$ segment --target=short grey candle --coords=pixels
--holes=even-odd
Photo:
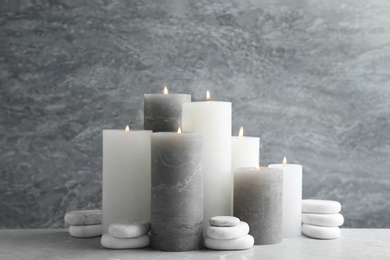
[[[237,217],[242,221],[247,222],[250,228],[249,234],[253,236],[255,241],[255,245],[265,245],[279,243],[282,239],[283,196],[283,173],[281,169],[273,169],[264,167],[258,168],[238,168],[234,174],[234,196],[233,215]]]
[[[165,251],[184,251],[197,250],[202,248],[203,242],[202,227],[203,223],[203,201],[202,160],[203,150],[202,135],[198,133],[153,133],[151,140],[151,152],[152,156],[151,167],[152,184],[151,245],[153,249]]]
[[[151,130],[155,132],[176,132],[181,125],[182,117],[182,104],[184,103],[191,102],[191,95],[187,94],[165,94],[144,94],[144,130]]]

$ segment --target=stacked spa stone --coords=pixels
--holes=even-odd
[[[243,250],[248,249],[252,247],[254,243],[254,238],[250,235],[248,235],[249,231],[249,227],[247,223],[239,220],[238,218],[229,216],[216,216],[211,218],[210,219],[210,226],[208,226],[206,232],[207,236],[204,241],[205,247],[210,249],[219,250]]]
[[[67,212],[64,218],[65,222],[69,225],[69,232],[71,236],[75,237],[84,238],[100,236],[102,233],[102,210],[81,210],[77,211]]]
[[[333,239],[338,238],[340,234],[340,230],[339,226],[343,225],[344,217],[340,213],[341,207],[340,203],[336,201],[322,200],[302,200],[302,223],[303,221],[302,229],[302,233],[310,237],[320,239]]]
[[[150,237],[148,234],[151,229],[150,222],[142,221],[133,221],[129,220],[121,223],[114,223],[109,226],[108,233],[103,235],[101,239],[101,245],[106,248],[111,249],[128,249],[143,248],[149,246],[150,242]]]

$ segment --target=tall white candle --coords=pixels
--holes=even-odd
[[[232,189],[233,181],[231,169],[231,102],[204,101],[206,102],[183,103],[182,128],[184,132],[199,132],[203,134],[203,178],[204,184],[203,188],[204,192],[204,227],[206,227],[208,222],[211,217],[219,215],[232,215]]]
[[[102,214],[102,230],[103,234],[108,233],[108,228],[111,223],[128,219],[133,220],[145,220],[150,221],[151,209],[151,131],[103,130],[103,177]]]
[[[283,237],[293,237],[300,236],[301,232],[301,225],[302,203],[302,165],[292,164],[288,164],[285,157],[282,164],[272,164],[267,167],[272,168],[277,168],[283,170]]]
[[[242,126],[240,130],[238,136],[232,136],[232,170],[233,174],[237,168],[246,167],[255,167],[259,165],[259,159],[260,137],[252,137],[244,136],[244,130]]]

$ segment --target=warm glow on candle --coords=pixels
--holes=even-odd
[[[126,132],[129,132],[130,130],[129,126],[127,125],[125,129]]]
[[[244,130],[242,126],[239,131],[239,132],[238,136],[241,137],[245,136],[244,135]]]
[[[206,100],[209,101],[211,99],[210,94],[210,93],[207,89],[206,96]]]
[[[256,167],[256,171],[260,171],[260,168],[259,163]]]
[[[165,85],[163,93],[164,95],[168,95],[168,90],[166,86]]]
[[[179,127],[177,133],[182,133],[181,128],[182,127]]]
[[[287,164],[287,160],[285,156],[282,163],[284,164]]]

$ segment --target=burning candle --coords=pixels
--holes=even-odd
[[[203,204],[202,161],[203,148],[202,150],[202,135],[198,133],[181,133],[180,127],[178,133],[153,133],[151,141],[152,167],[152,190],[151,245],[153,249],[165,251],[182,251],[197,250],[202,248]]]
[[[241,126],[238,136],[233,136],[231,142],[232,140],[232,171],[234,174],[234,170],[241,167],[252,167],[259,164],[259,159],[260,137],[252,137],[244,136],[244,130]]]
[[[283,183],[282,170],[263,167],[248,167],[244,168],[239,168],[235,171],[234,178],[234,211],[233,215],[237,217],[242,221],[247,222],[250,228],[249,234],[253,236],[255,245],[265,245],[279,243],[282,239],[282,215]]]
[[[231,161],[231,102],[226,102],[210,101],[210,92],[206,93],[206,101],[186,103],[183,104],[183,132],[199,132],[203,134],[203,182],[204,194],[203,198],[204,202],[204,229],[207,225],[207,221],[214,216],[232,215],[232,184]]]
[[[182,116],[182,104],[187,102],[191,102],[191,95],[185,94],[169,94],[166,86],[163,93],[164,94],[144,94],[144,130],[151,130],[155,132],[174,132],[181,126]]]
[[[151,184],[151,154],[150,145],[151,131],[132,131],[127,127],[123,130],[103,130],[103,154],[102,195],[102,234],[108,233],[108,228],[111,223],[118,222],[125,220],[150,220],[150,215],[151,199],[150,194]]]
[[[272,168],[277,168],[283,170],[283,237],[293,237],[300,236],[301,232],[301,225],[302,203],[302,165],[294,164],[287,164],[287,160],[285,156],[282,164],[272,164],[267,167]]]

